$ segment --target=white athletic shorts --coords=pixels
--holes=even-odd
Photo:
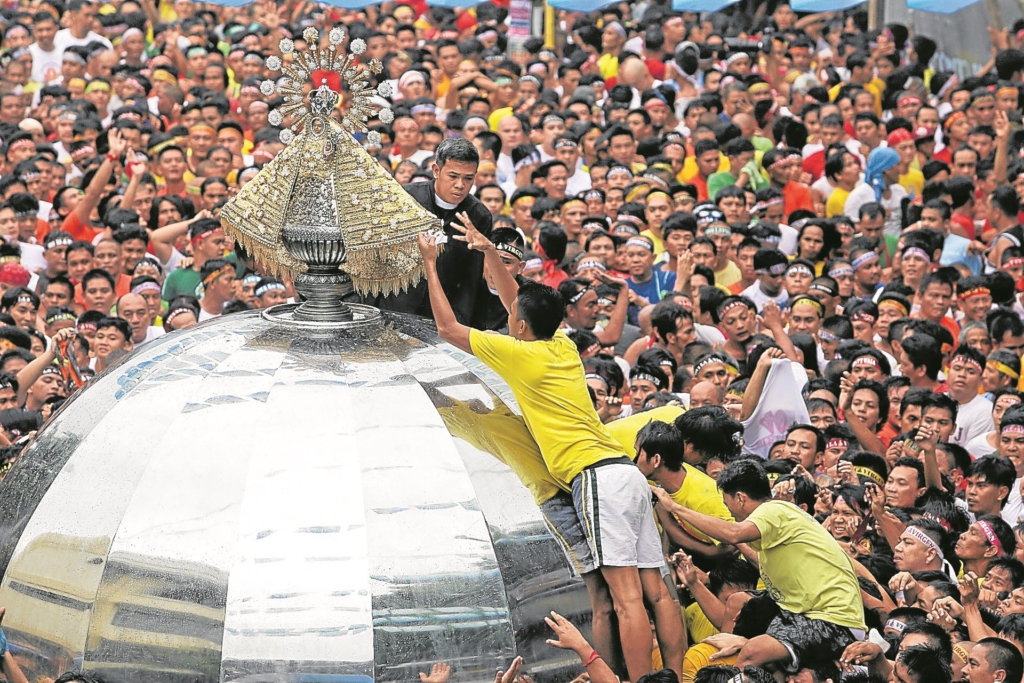
[[[573,501],[593,555],[596,566],[635,566],[639,568],[659,568],[665,563],[660,537],[653,514],[652,494],[647,480],[631,460],[624,456],[620,459],[606,460],[584,469],[572,482]]]

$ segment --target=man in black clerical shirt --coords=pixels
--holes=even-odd
[[[459,224],[457,214],[466,213],[476,229],[489,238],[492,230],[492,216],[486,206],[471,194],[479,161],[479,155],[475,146],[464,138],[450,138],[440,142],[435,151],[435,160],[432,166],[433,181],[406,185],[404,189],[422,206],[443,221],[443,229],[448,241],[437,260],[437,269],[441,284],[459,322],[465,325],[483,328],[481,316],[486,316],[486,307],[479,294],[488,290],[481,286],[483,275],[483,257],[481,253],[468,250],[465,242],[451,239],[461,233],[450,228],[453,221]],[[382,309],[415,314],[432,318],[427,286],[425,280],[396,295],[364,297],[364,302]]]

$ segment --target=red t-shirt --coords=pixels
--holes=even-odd
[[[824,150],[819,150],[804,159],[802,166],[804,172],[809,173],[815,181],[819,180],[824,174],[825,158],[825,154]]]
[[[969,239],[973,240],[976,239],[974,221],[968,217],[962,214],[953,214],[950,219],[952,223],[954,223],[962,228]]]

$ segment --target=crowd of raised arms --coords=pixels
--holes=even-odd
[[[510,383],[537,447],[530,490],[588,586],[594,618],[583,632],[553,613],[551,645],[576,651],[581,680],[651,683],[1021,682],[1024,665],[1024,225],[1024,19],[990,32],[992,59],[974,75],[936,70],[937,42],[896,23],[869,31],[866,11],[802,15],[776,0],[705,14],[675,12],[664,2],[619,3],[591,13],[555,11],[555,44],[509,37],[509,11],[501,2],[454,10],[411,1],[347,10],[305,2],[260,1],[238,8],[165,0],[25,0],[0,10],[0,478],[51,413],[94,375],[161,336],[219,316],[299,301],[290,281],[272,277],[224,232],[218,217],[223,206],[285,147],[273,87],[283,39],[300,52],[341,26],[347,51],[383,67],[370,81],[378,104],[392,107],[355,138],[418,202],[443,220],[450,246],[438,255],[433,236],[420,236],[427,281],[397,295],[363,299],[384,309],[434,317],[441,338],[480,356]],[[27,681],[0,635],[0,665],[12,683]],[[496,680],[513,683],[531,663],[516,659]],[[444,683],[452,670],[440,661],[421,679]]]

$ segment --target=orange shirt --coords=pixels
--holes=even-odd
[[[131,276],[122,273],[118,276],[115,291],[116,297],[119,298],[124,295],[130,293]],[[81,283],[75,283],[75,303],[83,307],[87,307],[83,296]]]
[[[791,181],[783,188],[782,192],[784,199],[784,212],[787,219],[794,212],[802,209],[814,211],[810,188],[803,184]]]
[[[103,230],[98,230],[89,225],[83,225],[78,218],[76,212],[72,211],[64,220],[61,226],[61,230],[68,232],[76,240],[90,242]]]

